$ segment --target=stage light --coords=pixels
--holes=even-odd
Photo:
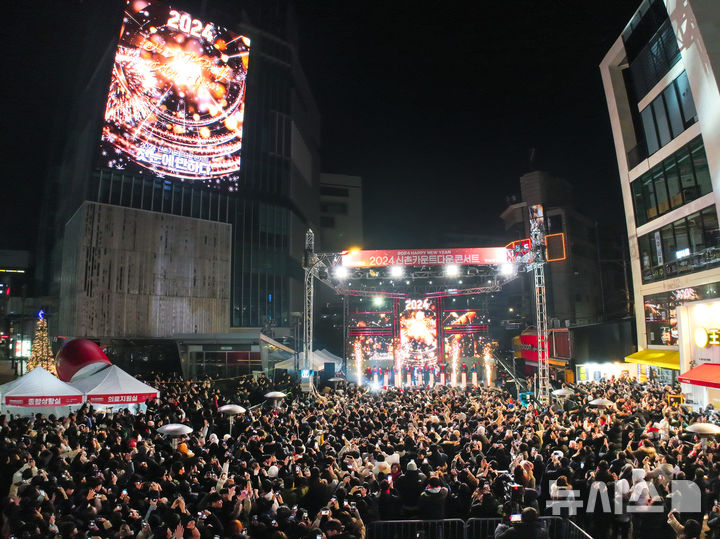
[[[406,285],[409,285],[410,283],[410,281],[408,280],[406,280]]]
[[[459,271],[460,271],[458,266],[453,264],[454,265],[449,265],[445,266],[445,275],[449,277],[455,277],[459,275]]]
[[[372,301],[374,306],[382,306],[384,303],[384,298],[380,296],[375,296]]]
[[[347,268],[343,266],[338,266],[334,268],[334,277],[341,280],[347,278],[349,273]]]
[[[402,277],[404,273],[403,267],[401,266],[392,266],[390,269],[390,274],[391,276],[396,278],[398,277]]]
[[[510,311],[508,312],[514,312],[514,308],[512,307],[511,306],[508,310]]]
[[[516,269],[514,265],[512,264],[506,263],[508,264],[503,264],[501,267],[501,271],[502,275],[509,276],[515,274]]]

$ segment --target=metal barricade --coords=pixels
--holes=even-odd
[[[368,539],[465,539],[465,522],[460,519],[446,519],[444,520],[409,520],[387,521],[376,521],[370,524],[368,531]]]
[[[498,526],[504,521],[499,518],[472,518],[466,521],[460,519],[376,521],[370,524],[368,528],[368,539],[492,539]],[[538,519],[544,524],[550,539],[594,539],[575,523],[560,516],[542,516]]]

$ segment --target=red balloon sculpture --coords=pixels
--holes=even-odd
[[[63,345],[56,358],[56,365],[58,376],[63,382],[68,382],[89,376],[111,365],[110,361],[97,344],[87,339],[75,339]]]

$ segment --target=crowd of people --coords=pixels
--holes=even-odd
[[[439,387],[428,389],[374,391],[353,385],[319,395],[304,395],[289,380],[241,379],[230,384],[159,377],[147,381],[161,390],[161,398],[148,402],[146,412],[102,414],[87,406],[65,417],[0,418],[0,481],[3,537],[198,538],[365,538],[367,527],[377,520],[499,518],[494,537],[548,537],[538,515],[555,513],[573,519],[594,538],[673,538],[720,537],[720,460],[715,441],[693,437],[684,427],[707,417],[667,402],[673,388],[624,379],[583,384],[571,398],[546,409],[522,406],[503,389]],[[699,502],[671,512],[678,500],[671,484],[684,479],[698,486]],[[167,423],[186,423],[194,432],[182,439],[163,438],[156,430]],[[278,408],[261,402],[264,392],[280,387],[289,393]],[[217,409],[228,402],[248,408],[232,422]],[[587,402],[601,396],[615,403],[609,408],[592,408]],[[510,515],[522,515],[511,523]]]

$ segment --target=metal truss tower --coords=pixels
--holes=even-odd
[[[549,360],[547,318],[546,289],[544,270],[546,261],[545,244],[545,232],[544,213],[542,205],[529,206],[530,216],[530,237],[533,255],[533,260],[530,265],[533,271],[536,309],[537,351],[538,355],[538,400],[545,406],[549,406],[551,389],[549,371]]]
[[[315,253],[315,239],[313,229],[307,229],[305,239],[304,274],[304,289],[305,295],[304,299],[303,322],[303,369],[310,369],[313,339],[313,325],[314,321],[313,316],[314,288],[314,271],[318,261],[317,255]]]

